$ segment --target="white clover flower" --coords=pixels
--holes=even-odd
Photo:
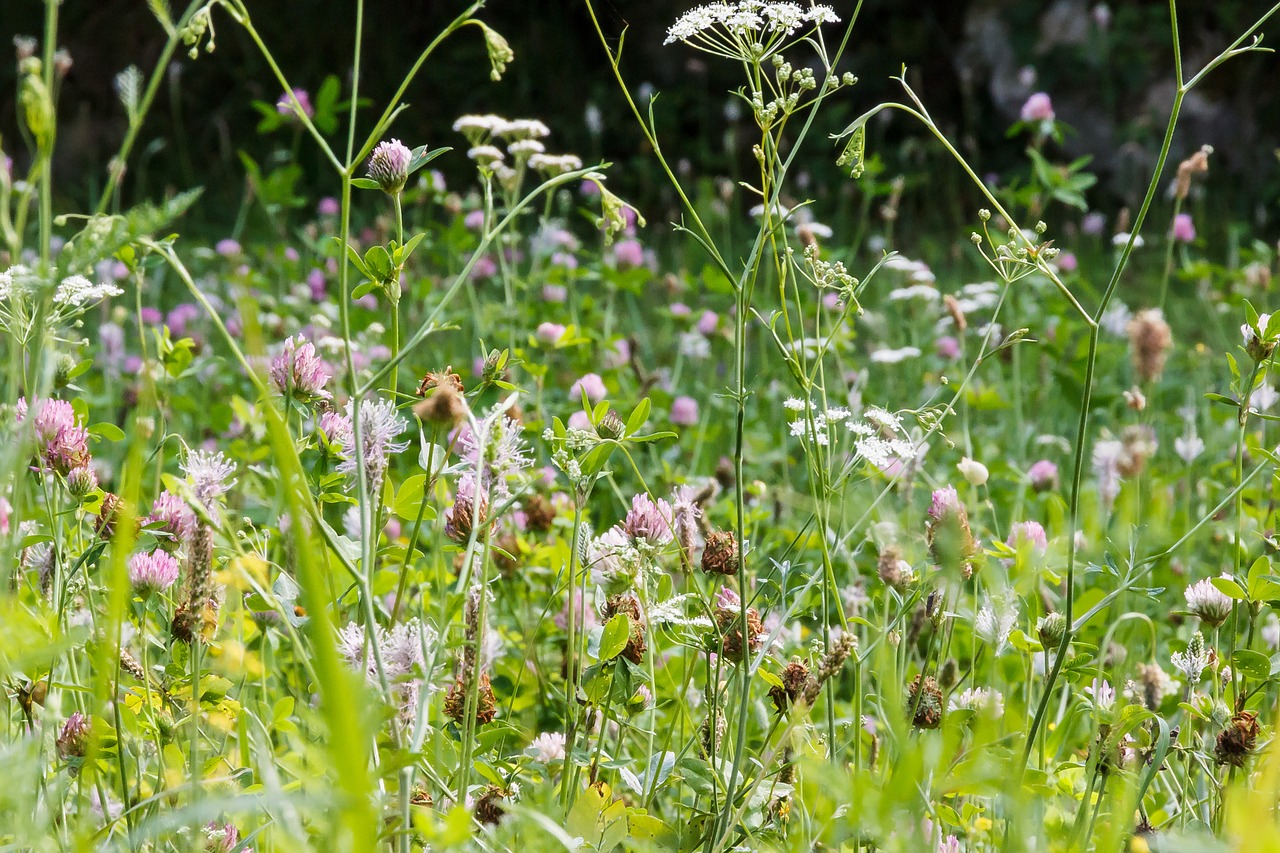
[[[1190,464],[1204,452],[1205,444],[1192,429],[1187,435],[1174,439],[1175,452],[1185,463]]]
[[[558,732],[544,732],[532,740],[529,750],[534,758],[541,763],[546,764],[564,760],[566,752],[566,735]]]
[[[971,710],[997,720],[1002,717],[1004,712],[1004,704],[1002,694],[994,689],[977,687],[967,689],[957,695],[952,695],[947,706],[950,711]]]
[[[1211,580],[1206,578],[1186,588],[1184,593],[1189,611],[1211,627],[1218,627],[1230,616],[1234,604],[1233,600],[1218,589]],[[1230,580],[1230,575],[1223,573],[1221,577]]]
[[[975,618],[974,629],[976,635],[994,649],[994,654],[998,656],[1007,648],[1009,637],[1018,620],[1017,598],[1010,592],[1000,600],[994,601],[988,597],[986,602]]]
[[[1173,653],[1170,659],[1174,668],[1186,676],[1189,685],[1193,686],[1199,682],[1209,662],[1209,654],[1204,642],[1203,635],[1198,631],[1189,642],[1185,651],[1180,653]]]

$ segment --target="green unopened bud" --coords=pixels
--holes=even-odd
[[[1063,614],[1056,612],[1040,618],[1037,624],[1037,630],[1042,647],[1046,650],[1058,649],[1066,631],[1066,620]]]
[[[491,80],[496,81],[500,80],[508,65],[514,58],[514,53],[506,39],[499,33],[482,22],[475,21],[483,30],[488,57],[491,67]]]
[[[602,438],[616,440],[622,438],[625,432],[625,425],[620,416],[615,410],[609,410],[606,414],[596,426],[596,432]]]

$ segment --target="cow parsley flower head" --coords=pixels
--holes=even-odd
[[[840,19],[829,5],[815,5],[805,8],[794,2],[764,2],[760,0],[739,0],[735,3],[717,2],[696,7],[683,14],[669,29],[664,44],[680,42],[713,55],[739,60],[763,60],[780,51],[794,34],[803,29],[806,34],[824,23],[837,23]]]

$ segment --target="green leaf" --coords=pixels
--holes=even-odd
[[[353,178],[350,183],[352,187],[363,189],[376,190],[381,189],[381,185],[369,178]]]
[[[629,436],[637,431],[646,421],[649,415],[651,407],[651,402],[649,398],[645,396],[631,413],[627,420],[624,432],[624,436]]]
[[[379,245],[371,247],[364,256],[365,263],[372,275],[371,277],[383,282],[390,280],[395,272],[391,257],[385,247]]]
[[[631,633],[631,619],[626,613],[619,613],[610,619],[604,628],[601,638],[598,659],[602,661],[609,661],[621,654],[629,642]]]
[[[1232,664],[1235,669],[1249,677],[1261,681],[1265,681],[1271,677],[1271,661],[1264,654],[1248,649],[1239,649],[1232,656]]]
[[[397,516],[407,521],[415,521],[424,499],[426,476],[421,473],[407,478],[398,491],[394,503],[393,510]]]
[[[106,422],[102,422],[88,427],[89,433],[100,437],[111,442],[117,442],[125,439],[125,433],[116,425]]]
[[[354,301],[360,299],[371,292],[380,285],[372,280],[367,280],[356,287],[351,293],[351,297]]]
[[[357,251],[353,246],[347,245],[346,250],[350,261],[356,268],[359,273],[366,278],[373,278],[373,276]]]
[[[1211,578],[1212,585],[1229,598],[1237,600],[1247,600],[1248,597],[1244,589],[1236,582],[1230,578],[1220,577]]]
[[[413,150],[408,171],[410,175],[422,168],[435,159],[452,150],[449,146],[427,151],[428,146],[424,145]]]

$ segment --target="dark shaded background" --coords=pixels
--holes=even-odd
[[[960,0],[904,3],[868,0],[842,67],[861,78],[828,112],[807,154],[813,195],[847,181],[840,178],[824,135],[896,91],[888,77],[903,66],[936,117],[982,171],[1013,175],[1025,167],[1024,138],[1007,139],[1005,132],[1029,91],[1049,91],[1061,118],[1075,129],[1056,157],[1093,154],[1101,182],[1090,202],[1108,211],[1135,202],[1159,141],[1172,87],[1167,5],[1162,2],[1115,2],[1105,29],[1095,20],[1093,4],[1071,0]],[[501,83],[491,83],[480,30],[468,27],[447,42],[407,92],[408,109],[392,130],[408,144],[464,146],[449,126],[461,113],[482,112],[543,118],[554,130],[548,149],[615,161],[614,184],[655,206],[665,190],[617,91],[582,0],[494,0],[480,15],[508,38],[517,56]],[[264,162],[274,150],[293,150],[304,168],[303,189],[320,195],[335,186],[313,144],[286,131],[259,135],[253,99],[274,103],[281,92],[249,38],[221,12],[215,12],[217,52],[192,61],[181,50],[135,151],[124,193],[128,202],[197,184],[208,188],[199,215],[210,226],[234,217],[245,183],[238,150]],[[726,121],[727,92],[739,84],[735,67],[678,45],[663,47],[665,29],[690,3],[661,0],[599,0],[602,23],[611,36],[629,25],[623,71],[635,91],[647,85],[662,93],[657,107],[663,144],[699,176],[731,175],[750,158],[747,120]],[[129,63],[149,74],[165,39],[143,0],[64,0],[60,41],[76,62],[61,91],[58,172],[64,207],[82,207],[98,186],[126,126],[111,81]],[[1280,135],[1274,54],[1239,58],[1215,73],[1189,101],[1173,156],[1179,157],[1207,142],[1215,145],[1213,191],[1228,215],[1267,224],[1277,194],[1276,145]],[[256,26],[295,85],[315,91],[328,73],[346,77],[350,61],[353,0],[258,0],[250,3]],[[367,0],[363,90],[381,108],[407,66],[463,4],[438,0]],[[937,199],[938,192],[965,192],[918,127],[899,117],[872,127],[869,150],[883,157],[890,173],[910,174],[909,196],[923,213],[935,208],[964,210],[968,200]],[[1262,12],[1262,2],[1186,2],[1180,12],[1186,66],[1194,70]],[[38,0],[0,0],[0,35],[7,46],[14,34],[40,34],[44,4]],[[0,131],[5,149],[23,166],[27,156],[16,131],[13,63],[5,60],[0,75]],[[458,155],[438,161],[452,182],[465,180],[467,161]],[[601,109],[603,134],[591,134],[583,115],[588,103]],[[1020,68],[1036,68],[1032,86],[1019,79]],[[836,10],[847,19],[853,3],[836,1]]]

